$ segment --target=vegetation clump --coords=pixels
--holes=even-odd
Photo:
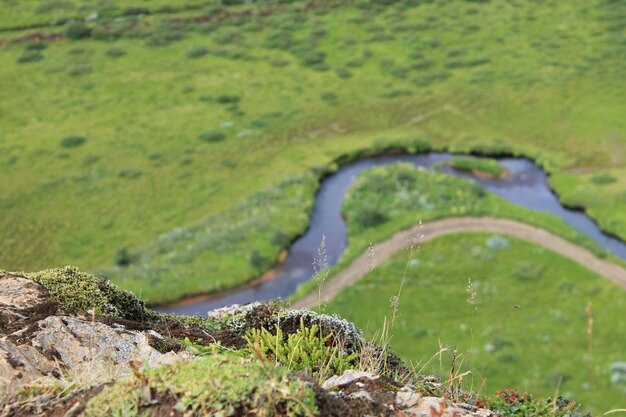
[[[218,131],[209,131],[203,133],[198,136],[199,140],[206,142],[212,143],[213,142],[220,142],[226,139],[226,135],[222,132]]]
[[[78,147],[86,143],[87,139],[85,137],[81,136],[71,135],[72,136],[67,136],[63,138],[60,142],[60,146],[64,148],[73,148]]]
[[[455,169],[463,171],[469,172],[475,175],[492,178],[498,178],[506,175],[506,170],[497,160],[488,158],[480,158],[469,156],[456,156],[450,160],[450,166]]]
[[[18,57],[17,62],[21,64],[26,63],[28,63],[40,61],[44,59],[44,55],[38,50],[26,50],[23,54]]]
[[[299,330],[286,336],[277,324],[274,333],[265,328],[253,329],[246,334],[245,338],[249,350],[260,359],[265,359],[277,364],[284,366],[293,371],[301,371],[317,376],[320,382],[333,375],[340,375],[346,370],[353,366],[357,358],[357,353],[345,354],[338,343],[340,339],[333,333],[323,333],[321,327],[317,324],[306,326],[301,318]]]
[[[84,23],[80,22],[72,22],[66,26],[64,33],[65,37],[72,40],[77,40],[87,38],[91,35],[92,29]]]
[[[121,290],[105,278],[80,272],[78,268],[70,266],[62,268],[51,269],[27,274],[28,278],[43,285],[49,293],[52,299],[69,309],[81,312],[93,311],[96,315],[144,321],[150,314],[145,307],[144,302],[138,299],[130,292]]]
[[[227,416],[254,415],[270,417],[275,415],[300,416],[310,416],[317,415],[315,391],[305,382],[290,374],[287,368],[279,366],[267,366],[265,362],[247,360],[236,354],[226,352],[151,370],[136,370],[135,375],[124,379],[105,389],[98,395],[89,401],[84,413],[85,417],[98,417],[106,415],[159,415],[159,411],[171,410],[171,403],[175,404],[173,408],[186,415],[216,415]]]

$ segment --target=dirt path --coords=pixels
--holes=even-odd
[[[505,234],[540,245],[564,256],[611,281],[626,289],[626,269],[618,265],[599,258],[590,251],[540,228],[512,220],[487,217],[474,218],[470,217],[458,217],[439,220],[424,224],[421,232],[424,236],[419,240],[422,243],[443,235],[465,232],[483,232]],[[328,281],[322,289],[321,301],[326,302],[335,297],[341,289],[354,283],[367,273],[371,264],[377,266],[395,253],[409,245],[409,239],[415,236],[415,227],[395,234],[389,239],[374,246],[375,260],[371,263],[367,252],[363,254],[345,269]],[[319,301],[316,291],[293,303],[291,308],[310,308],[318,305]]]

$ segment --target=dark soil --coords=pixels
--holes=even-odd
[[[100,393],[107,384],[105,384],[74,392],[69,396],[62,398],[56,397],[35,399],[21,403],[15,403],[1,411],[2,417],[76,417],[80,415],[85,408],[88,401]]]

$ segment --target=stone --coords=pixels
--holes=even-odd
[[[193,356],[183,348],[178,352],[161,352],[152,346],[154,341],[166,340],[163,336],[153,330],[129,330],[119,324],[113,325],[76,314],[71,314],[50,300],[48,293],[41,285],[22,277],[0,272],[0,317],[2,321],[0,327],[0,375],[23,384],[46,376],[57,378],[68,371],[77,372],[88,369],[95,382],[99,382],[99,378],[112,375],[122,376],[131,372],[128,363],[132,361],[140,361],[151,367],[172,363]]]
[[[325,381],[321,384],[322,388],[329,390],[346,386],[355,381],[362,378],[366,378],[372,380],[379,378],[373,375],[372,373],[354,370],[347,370],[340,376],[335,375],[331,377]]]
[[[411,390],[405,387],[401,388],[396,395],[396,403],[399,407],[404,408],[409,408],[419,403],[422,398],[422,395]]]

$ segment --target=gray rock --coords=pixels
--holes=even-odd
[[[331,390],[336,388],[340,388],[348,385],[354,381],[363,378],[367,378],[371,380],[379,378],[368,372],[364,372],[355,370],[347,370],[340,376],[333,376],[328,379],[321,384],[322,388],[327,390]]]
[[[409,408],[419,403],[422,398],[422,395],[411,390],[405,387],[400,389],[396,395],[396,403],[399,407],[404,408]]]
[[[364,390],[361,390],[348,395],[348,398],[353,399],[362,399],[367,401],[373,403],[374,401],[370,393]]]
[[[8,274],[0,273],[0,360],[0,375],[8,376],[12,380],[24,383],[46,376],[51,377],[60,377],[63,373],[87,370],[94,377],[93,383],[100,382],[99,377],[121,376],[130,372],[129,361],[140,361],[151,367],[175,362],[192,356],[186,351],[161,353],[151,345],[151,340],[165,340],[163,336],[153,330],[144,331],[128,330],[122,325],[111,325],[80,315],[61,314],[66,312],[61,308],[55,308],[46,291],[38,284],[25,278]]]

